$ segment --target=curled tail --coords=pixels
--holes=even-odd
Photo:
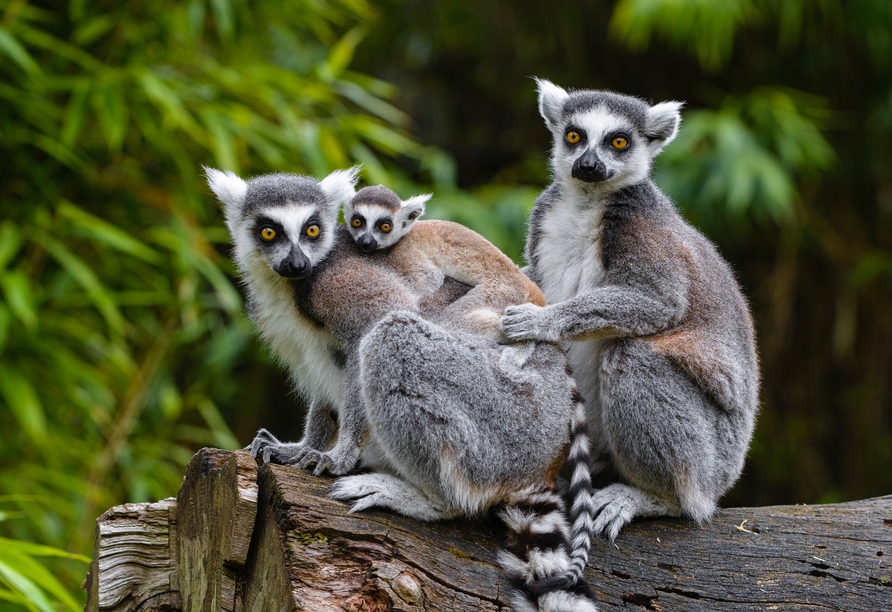
[[[514,551],[500,553],[500,563],[509,575],[515,591],[512,603],[518,612],[596,612],[595,597],[583,576],[594,534],[594,511],[588,429],[581,397],[574,389],[575,406],[570,424],[571,438],[567,461],[571,471],[569,525],[564,501],[554,488],[543,485],[515,493],[510,497],[501,517],[514,533]]]

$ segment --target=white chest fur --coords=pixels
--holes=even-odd
[[[539,240],[536,251],[538,276],[541,288],[550,304],[561,302],[600,286],[603,279],[603,271],[601,251],[601,230],[604,209],[602,205],[579,207],[574,201],[566,199],[557,201],[541,220]]]
[[[270,269],[266,263],[261,261],[250,261],[244,267],[255,306],[253,317],[263,339],[267,342],[276,358],[288,369],[301,392],[307,394],[310,398],[325,401],[337,407],[343,403],[343,373],[334,360],[333,354],[337,345],[329,332],[305,318],[296,307],[292,290],[289,284]]]

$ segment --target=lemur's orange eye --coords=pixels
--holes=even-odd
[[[575,131],[571,131],[566,134],[566,138],[569,143],[574,144],[578,143],[581,139],[581,135]]]
[[[629,142],[626,138],[622,137],[617,137],[612,140],[612,146],[616,149],[623,149],[628,146]]]
[[[362,226],[362,222],[358,217],[353,219],[351,223],[353,227],[358,228]]]
[[[390,223],[382,223],[380,227],[380,231],[387,233],[391,231],[392,227]]]
[[[314,238],[318,236],[320,232],[320,227],[314,224],[307,227],[305,231],[306,235],[311,238]]]
[[[269,227],[265,227],[261,229],[260,234],[261,238],[266,241],[271,241],[276,237],[277,233],[273,228]]]

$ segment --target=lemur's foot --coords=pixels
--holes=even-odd
[[[612,543],[623,528],[636,517],[677,516],[681,513],[678,508],[672,507],[657,497],[631,486],[620,484],[613,484],[595,492],[592,499],[594,507],[594,531],[600,536],[606,536]]]

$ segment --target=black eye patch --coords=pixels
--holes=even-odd
[[[256,221],[252,232],[256,242],[263,246],[267,246],[282,239],[287,237],[287,236],[281,224],[271,219],[263,217],[259,217]]]

